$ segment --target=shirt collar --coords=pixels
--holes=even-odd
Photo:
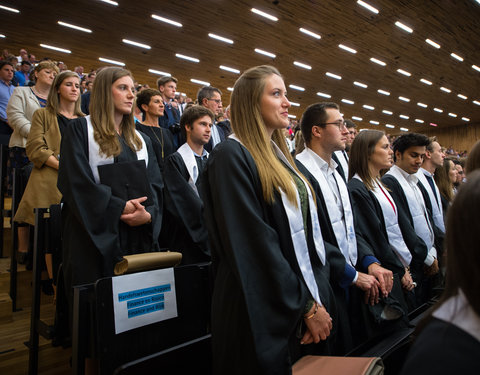
[[[409,183],[417,184],[418,183],[418,179],[416,175],[414,174],[410,174],[405,171],[401,168],[395,165],[391,168],[396,168]]]
[[[420,169],[423,174],[424,172],[424,175],[429,176],[432,178],[434,178],[434,174],[429,172],[429,171],[421,167]]]
[[[330,164],[329,164],[322,158],[310,148],[308,148],[315,161],[324,174],[327,175],[334,173],[334,172],[338,165],[333,159],[332,157],[330,160]]]

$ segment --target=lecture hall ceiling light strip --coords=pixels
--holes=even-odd
[[[193,83],[205,86],[210,86],[210,83],[209,82],[197,79],[192,78],[189,80]]]
[[[63,48],[50,45],[46,44],[40,43],[40,46],[44,48],[54,50],[56,51],[65,53],[70,54],[71,52],[70,50]]]
[[[361,0],[357,0],[357,4],[358,4],[371,12],[375,14],[378,14],[379,12],[379,10],[367,3]]]
[[[316,39],[321,39],[321,36],[318,34],[307,29],[303,28],[299,28],[299,31]]]
[[[99,57],[99,61],[100,61],[111,64],[121,66],[125,66],[125,63],[116,60],[108,59],[110,58]]]
[[[171,76],[171,74],[167,72],[160,71],[155,69],[148,69],[148,73],[149,72],[153,74],[164,76]]]
[[[219,68],[223,70],[231,72],[236,74],[240,74],[240,70],[227,66],[223,65],[220,65]]]
[[[2,5],[0,5],[0,10],[3,10],[8,11],[14,13],[20,13],[20,10],[13,8]]]
[[[208,36],[213,39],[224,42],[224,43],[233,44],[234,44],[234,41],[230,39],[213,33],[209,33]]]
[[[177,53],[174,55],[178,58],[188,61],[196,63],[198,63],[201,61],[197,58],[188,56],[183,54]]]
[[[118,2],[110,0],[98,0],[100,1],[114,6],[118,6]]]
[[[122,41],[123,43],[131,45],[137,47],[150,50],[151,48],[152,47],[146,44],[141,43],[127,39],[122,39]]]
[[[270,52],[257,48],[255,48],[254,51],[259,54],[261,54],[265,56],[269,57],[273,59],[276,58],[276,55]]]
[[[153,14],[152,13],[151,17],[156,20],[178,27],[183,27],[183,25],[179,22],[175,21],[165,17]]]
[[[62,21],[58,20],[57,23],[62,26],[80,31],[87,33],[92,33],[92,30],[87,28],[82,27],[77,25],[75,25]]]
[[[251,8],[251,12],[261,16],[272,21],[278,21],[278,18],[270,14],[255,8]]]

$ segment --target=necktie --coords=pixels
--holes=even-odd
[[[436,193],[435,184],[432,177],[428,175],[425,175],[426,178],[434,194],[436,200],[438,206],[438,198]]]

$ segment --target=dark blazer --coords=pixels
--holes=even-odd
[[[336,154],[334,153],[332,153],[332,159],[337,163],[337,167],[336,169],[337,171],[346,183],[347,183],[348,176],[345,175],[345,172]]]

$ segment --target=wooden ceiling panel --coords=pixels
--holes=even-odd
[[[287,84],[296,84],[305,88],[304,93],[289,88],[289,99],[302,105],[289,111],[299,118],[307,105],[324,99],[315,94],[320,91],[331,95],[331,100],[339,103],[346,117],[359,116],[363,118],[360,127],[372,127],[370,120],[379,121],[381,130],[387,122],[396,126],[388,132],[395,133],[402,127],[418,131],[429,129],[431,122],[443,127],[464,125],[463,116],[470,118],[470,123],[480,123],[480,106],[474,104],[472,100],[480,100],[480,72],[472,69],[472,65],[480,66],[480,5],[474,0],[457,1],[453,0],[364,0],[381,11],[375,15],[357,4],[355,0],[194,0],[190,1],[166,0],[117,0],[120,6],[116,7],[94,0],[60,1],[0,0],[0,4],[20,9],[20,15],[1,11],[2,21],[0,32],[7,36],[0,41],[2,47],[17,53],[23,46],[40,58],[46,56],[63,61],[71,68],[82,64],[86,70],[106,65],[98,60],[100,56],[125,62],[138,81],[154,86],[157,76],[148,72],[150,68],[168,72],[179,79],[178,90],[194,98],[200,86],[191,82],[191,78],[207,81],[223,90],[224,105],[229,101],[228,87],[232,86],[239,75],[219,69],[220,64],[242,70],[261,64],[272,64],[280,70]],[[92,29],[94,33],[89,34],[59,26],[58,19]],[[152,19],[152,13],[183,23],[183,27],[179,28]],[[250,12],[252,6],[278,17],[278,22],[267,20]],[[40,48],[40,42],[71,49],[71,55]],[[139,49],[122,43],[123,37],[150,45],[150,50]],[[210,32],[235,40],[232,46],[207,37]],[[176,52],[201,59],[198,64],[175,58]],[[322,35],[320,41],[298,31],[301,26]],[[277,54],[275,60],[255,53],[255,47]],[[413,33],[407,33],[394,25],[397,20],[413,28]],[[311,71],[293,65],[294,60],[312,65]],[[341,43],[357,50],[355,55],[339,48]],[[441,48],[437,49],[425,43],[427,37],[440,44]],[[324,75],[327,71],[343,76],[340,81]],[[372,63],[371,56],[388,63],[385,67]],[[463,57],[465,61],[459,62],[449,55],[453,52]],[[399,74],[396,69],[403,69],[411,73],[410,78]],[[367,84],[368,88],[353,86],[354,80]],[[398,101],[399,95],[411,98],[409,103]],[[420,82],[421,77],[434,83],[430,87]],[[389,90],[390,96],[378,94],[377,89]],[[353,99],[354,105],[342,103],[341,98]],[[440,91],[441,86],[451,89],[451,94]],[[364,103],[376,108],[372,111],[363,108]],[[383,108],[393,111],[391,116],[382,113]],[[434,107],[444,109],[443,114],[433,111]],[[428,108],[418,107],[417,102],[426,103]],[[468,96],[467,100],[459,99],[458,93]],[[408,120],[399,118],[400,114],[409,116]],[[424,120],[424,124],[416,123],[415,118]],[[449,117],[448,112],[457,114],[456,118]]]

